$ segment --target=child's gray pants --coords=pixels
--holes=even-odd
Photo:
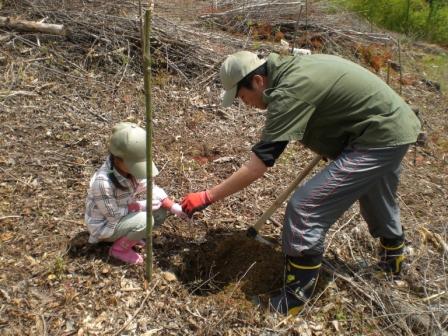
[[[401,169],[400,164],[410,145],[375,149],[347,149],[325,168],[296,190],[287,205],[283,230],[283,249],[285,254],[290,256],[315,255],[323,253],[325,236],[330,227],[355,201],[359,200],[361,213],[368,225],[370,233],[373,237],[380,237],[388,239],[403,239],[403,233],[400,221],[400,211],[396,199],[396,194]]]
[[[136,212],[130,213],[122,218],[119,222],[116,227],[113,235],[104,241],[110,241],[112,242],[124,236],[131,240],[138,240],[146,238],[146,210],[141,212]],[[153,211],[153,224],[154,228],[158,228],[165,220],[167,216],[167,211],[161,207],[160,209]]]

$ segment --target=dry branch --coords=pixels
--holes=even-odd
[[[126,329],[129,325],[142,310],[144,308],[145,304],[148,299],[150,295],[157,286],[159,282],[160,281],[157,281],[152,288],[148,291],[145,297],[142,301],[139,307],[131,317],[131,318],[126,321],[119,329],[118,331],[114,333],[114,336],[120,335],[122,331]]]
[[[22,90],[20,90],[18,91],[3,92],[0,92],[0,97],[3,98],[7,98],[20,95],[25,96],[38,96],[38,94],[34,92],[24,91]]]
[[[9,40],[12,36],[12,34],[3,34],[5,35],[0,35],[0,42],[5,42]]]
[[[448,254],[448,245],[440,235],[436,233],[431,231],[424,227],[422,227],[421,229],[420,227],[420,232],[425,240],[429,240],[434,244],[436,248],[440,249],[444,253]]]
[[[29,21],[16,19],[11,17],[6,17],[0,16],[0,27],[5,27],[9,29],[24,31],[37,32],[56,35],[66,35],[66,31],[64,25],[56,24],[49,24],[41,22]]]
[[[295,2],[271,2],[259,4],[255,4],[242,6],[238,8],[229,10],[228,11],[209,14],[201,16],[201,18],[220,17],[230,15],[240,14],[245,13],[252,10],[260,11],[261,10],[266,10],[266,8],[273,7],[277,12],[280,7],[288,7],[292,6],[294,7],[304,5],[304,1],[297,1]]]
[[[378,312],[384,311],[385,317],[389,316],[401,319],[404,318],[407,326],[415,333],[425,333],[432,334],[434,326],[433,326],[430,313],[420,306],[414,305],[407,301],[401,299],[394,289],[384,286],[381,291],[369,291],[369,286],[358,283],[358,281],[364,281],[361,277],[354,273],[354,279],[350,277],[345,276],[342,271],[328,261],[324,260],[323,265],[324,263],[323,271],[342,280],[359,295],[366,298],[368,302],[370,302],[375,305]],[[446,336],[447,333],[439,329],[440,335]]]
[[[133,17],[122,17],[107,15],[100,13],[80,13],[60,10],[46,11],[44,8],[41,12],[54,20],[64,23],[69,29],[68,39],[86,48],[88,56],[108,57],[120,55],[122,50],[130,50],[132,58],[140,60],[142,53],[140,26],[140,19]],[[215,65],[221,59],[216,57],[216,52],[199,43],[197,34],[155,14],[152,21],[151,50],[154,60],[152,69],[170,69],[185,79],[196,78]],[[135,69],[140,69],[140,61]]]

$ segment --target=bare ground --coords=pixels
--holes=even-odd
[[[399,194],[410,262],[400,282],[377,278],[372,267],[376,261],[376,243],[370,236],[355,204],[333,227],[327,236],[326,264],[316,295],[302,315],[293,319],[273,315],[254,305],[254,296],[265,297],[281,283],[283,258],[280,247],[269,248],[246,238],[243,234],[311,158],[312,154],[298,144],[292,144],[263,179],[225,201],[215,204],[188,223],[171,216],[154,237],[154,275],[150,284],[145,281],[143,268],[120,264],[108,257],[106,244],[88,245],[83,220],[85,195],[89,178],[107,154],[107,140],[113,124],[124,119],[144,125],[143,83],[138,54],[133,45],[119,57],[103,47],[102,42],[0,30],[0,65],[2,80],[0,84],[0,173],[0,334],[5,335],[296,335],[411,335],[415,334],[442,335],[447,329],[447,251],[442,248],[447,239],[448,125],[446,96],[424,83],[425,76],[419,68],[418,57],[425,52],[410,44],[403,46],[403,95],[408,102],[419,107],[428,137],[426,146],[412,149],[406,157]],[[154,146],[155,160],[161,172],[157,182],[177,201],[188,191],[202,190],[222,180],[245,162],[263,124],[263,112],[242,107],[219,108],[219,87],[211,70],[187,81],[173,68],[156,66],[154,76]],[[168,1],[155,6],[160,15],[197,32],[199,41],[215,52],[217,62],[247,39],[243,36],[231,36],[196,21],[196,15],[209,11],[209,1],[174,2]],[[128,1],[97,7],[89,2],[70,2],[66,10],[89,14],[96,10],[119,16],[135,15],[137,7]],[[27,19],[41,19],[42,2],[6,2],[0,10],[0,15],[20,15]],[[263,235],[275,242],[280,242],[281,229],[270,221],[263,230]],[[342,45],[333,51],[356,60],[350,49]],[[399,73],[393,71],[390,84],[399,91]],[[273,222],[282,223],[282,213],[280,209],[273,217]],[[378,73],[385,78],[385,69]],[[331,18],[343,17],[341,12]],[[343,24],[355,24],[344,19]]]

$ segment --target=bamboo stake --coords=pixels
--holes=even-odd
[[[297,187],[302,180],[311,172],[314,167],[318,164],[322,157],[316,154],[312,160],[302,171],[290,184],[277,198],[274,202],[262,215],[253,226],[248,229],[248,236],[255,237],[261,229],[264,224],[271,216],[283,203],[289,196]]]
[[[149,282],[152,278],[152,235],[153,219],[151,202],[152,204],[152,187],[153,183],[152,172],[152,116],[151,93],[151,63],[150,44],[151,24],[151,20],[153,8],[153,4],[151,1],[150,9],[146,10],[145,14],[143,47],[144,51],[143,55],[144,71],[145,104],[146,110],[146,133],[147,155],[147,211],[146,234],[146,252],[147,256],[146,261],[146,280]]]
[[[296,40],[298,28],[299,22],[300,20],[303,7],[303,5],[301,5],[300,8],[300,10],[297,18],[296,25],[295,25],[293,37],[292,42],[291,54],[294,54],[294,49],[296,45]]]
[[[305,42],[307,47],[309,47],[308,42],[309,42],[308,39],[308,0],[306,0],[305,5]]]
[[[403,78],[402,67],[401,50],[401,46],[399,38],[397,42],[398,48],[398,54],[399,58],[400,72],[399,71],[400,77],[400,81],[399,92],[401,96],[402,94],[402,84]]]

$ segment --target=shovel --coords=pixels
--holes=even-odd
[[[315,155],[313,159],[303,170],[291,183],[286,190],[281,193],[274,202],[263,214],[257,221],[254,225],[249,228],[246,233],[247,236],[256,240],[262,243],[271,246],[275,245],[258,234],[261,229],[265,223],[270,217],[282,204],[288,197],[291,193],[300,183],[312,170],[319,162],[323,158],[319,155]]]

